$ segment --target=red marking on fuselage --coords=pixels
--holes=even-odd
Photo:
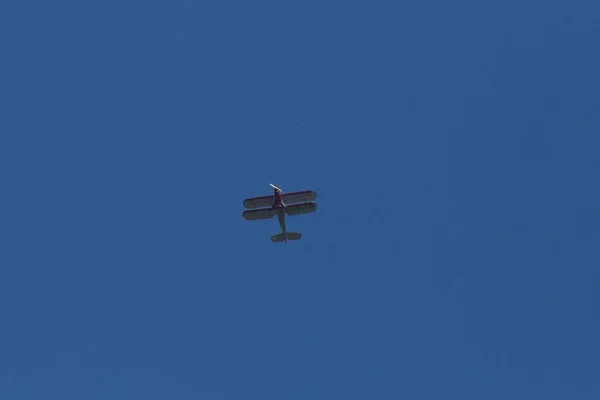
[[[276,189],[274,189],[274,206],[281,206],[283,202],[282,197],[282,195],[280,191]]]

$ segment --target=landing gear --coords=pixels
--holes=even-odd
[[[282,208],[287,211],[287,206],[285,204],[281,203],[282,204],[275,204],[271,206],[271,209],[277,209]]]

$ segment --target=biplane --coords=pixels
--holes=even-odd
[[[283,194],[282,190],[272,184],[269,185],[274,189],[273,195],[248,198],[243,201],[244,207],[248,209],[241,214],[247,220],[260,220],[273,218],[276,215],[278,219],[282,232],[271,236],[272,242],[279,242],[291,240],[299,240],[303,235],[298,232],[288,232],[286,228],[286,216],[293,216],[316,212],[317,204],[313,202],[317,196],[316,192],[311,190],[287,193]]]

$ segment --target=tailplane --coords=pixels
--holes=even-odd
[[[290,240],[298,240],[302,237],[302,233],[292,232],[288,232],[287,235],[287,239]],[[272,241],[276,243],[281,242],[285,240],[285,237],[283,233],[278,233],[280,234],[273,235],[271,238]]]

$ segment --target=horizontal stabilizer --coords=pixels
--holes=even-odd
[[[290,240],[299,240],[302,236],[302,234],[297,232],[288,232],[287,235],[287,239]],[[283,233],[278,234],[274,235],[271,238],[272,241],[276,243],[281,242],[285,240],[285,237]]]

